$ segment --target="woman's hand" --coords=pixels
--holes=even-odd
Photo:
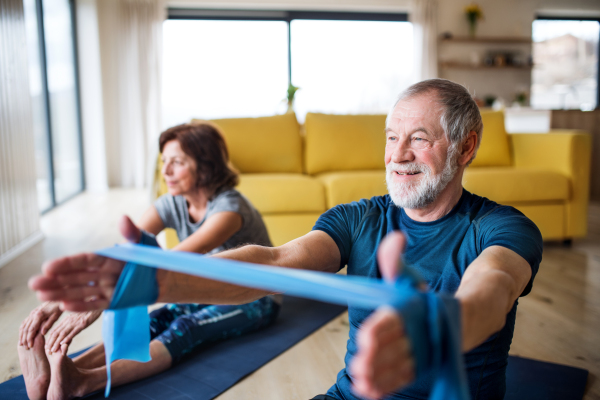
[[[47,301],[42,304],[30,312],[29,316],[23,321],[19,329],[19,346],[27,346],[27,349],[33,348],[35,338],[39,332],[43,335],[45,335],[63,312],[60,308],[58,302]]]
[[[60,351],[62,345],[69,345],[74,337],[80,332],[92,324],[102,313],[102,311],[90,311],[84,312],[70,313],[54,327],[46,339],[46,348],[50,353],[54,353]]]

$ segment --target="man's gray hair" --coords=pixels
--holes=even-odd
[[[388,121],[396,105],[401,101],[422,94],[431,92],[436,94],[437,100],[443,109],[440,121],[440,125],[447,135],[451,145],[451,150],[455,152],[459,151],[461,145],[467,139],[469,132],[474,131],[477,133],[477,147],[471,159],[468,163],[469,165],[475,157],[482,139],[483,124],[479,108],[468,91],[464,86],[448,80],[442,79],[429,79],[417,83],[411,86],[402,92],[388,115]]]

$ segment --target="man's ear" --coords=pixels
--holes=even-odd
[[[463,142],[458,161],[459,165],[466,165],[473,156],[477,148],[478,142],[478,137],[476,131],[470,131],[467,137],[467,139]]]

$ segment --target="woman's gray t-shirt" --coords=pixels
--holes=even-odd
[[[213,254],[245,244],[256,244],[264,246],[272,246],[267,230],[260,214],[243,195],[233,188],[227,187],[220,190],[209,200],[204,218],[197,222],[192,222],[189,215],[187,202],[183,196],[173,196],[167,193],[156,200],[154,205],[165,227],[172,228],[176,231],[180,241],[184,240],[200,228],[204,221],[216,213],[228,211],[238,213],[242,218],[242,228],[232,236],[222,245],[205,254]]]

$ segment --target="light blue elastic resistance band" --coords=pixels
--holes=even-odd
[[[105,390],[105,398],[110,394],[111,382],[111,363],[118,359],[127,359],[142,362],[147,362],[151,360],[149,348],[150,338],[150,320],[147,306],[154,303],[158,297],[158,288],[156,280],[156,269],[138,265],[132,262],[128,262],[122,272],[114,292],[109,309],[104,311],[103,316],[102,335],[104,343],[107,374],[107,384]],[[154,249],[159,246],[154,236],[143,232],[140,243]]]
[[[110,362],[119,359],[128,359],[143,362],[150,361],[149,347],[150,341],[147,305],[154,303],[158,296],[158,287],[155,276],[155,268],[159,268],[239,285],[344,305],[350,305],[366,309],[374,309],[383,305],[390,305],[403,316],[404,324],[412,347],[417,379],[432,370],[437,378],[430,396],[430,400],[469,400],[469,394],[461,347],[460,320],[460,308],[456,299],[448,295],[420,292],[417,288],[420,282],[415,273],[410,271],[402,274],[394,284],[364,277],[339,275],[313,271],[307,271],[253,264],[190,253],[165,251],[148,245],[123,244],[95,252],[100,255],[128,262],[117,284],[109,310],[105,312],[103,331],[105,346],[108,378],[105,396],[110,393]],[[156,245],[156,240],[144,233],[142,243]]]

